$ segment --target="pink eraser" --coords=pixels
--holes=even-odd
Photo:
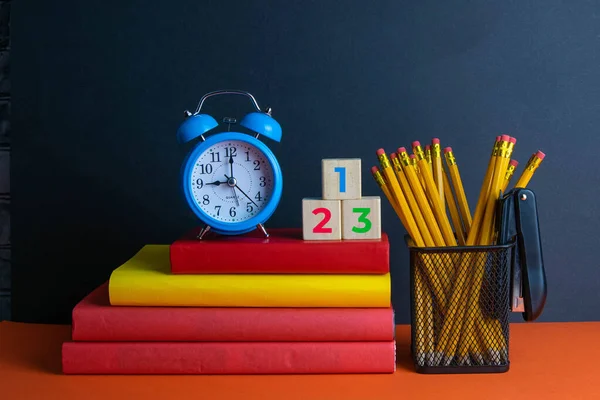
[[[514,144],[512,145],[516,144],[517,140],[515,137],[510,137],[509,141],[512,143]]]
[[[509,135],[501,135],[501,136],[500,140],[503,141],[509,141],[510,137]]]
[[[410,154],[410,156],[409,156],[411,159],[416,158],[415,154]]]
[[[372,174],[374,174],[378,172],[379,170],[377,166],[373,166],[371,169]]]
[[[535,155],[537,155],[535,156],[541,160],[543,160],[545,157],[545,153],[541,152],[543,151],[538,150]]]
[[[496,138],[496,142],[499,142],[501,140],[501,136],[497,136]]]
[[[390,155],[390,158],[393,159],[397,157],[396,153],[392,152]]]
[[[397,151],[399,154],[402,153],[406,152],[406,148],[404,147],[399,147]]]
[[[429,145],[425,145],[425,150],[431,150],[431,146]]]
[[[432,140],[432,144],[440,144],[440,142],[439,138],[433,138]]]
[[[413,148],[419,146],[420,146],[420,142],[418,141],[413,141],[412,144]]]
[[[376,151],[377,156],[379,156],[383,154],[385,154],[385,152],[383,148],[381,148]]]
[[[513,159],[511,160],[510,161],[510,165],[511,165],[515,167],[519,166],[518,165],[518,161],[514,159]]]
[[[443,149],[444,153],[452,152],[452,148],[451,147],[447,147]]]

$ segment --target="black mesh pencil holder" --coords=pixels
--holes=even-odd
[[[412,357],[418,373],[481,373],[506,372],[509,368],[510,271],[514,243],[506,245],[435,248],[424,248],[412,247],[408,237],[410,256],[411,342]]]

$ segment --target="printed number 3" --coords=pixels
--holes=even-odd
[[[370,208],[353,208],[353,213],[360,213],[359,217],[358,218],[358,222],[363,224],[363,226],[361,227],[354,226],[352,227],[352,231],[356,233],[365,233],[369,231],[371,229],[372,225],[371,221],[367,218],[371,210]]]
[[[345,193],[346,191],[346,168],[344,167],[335,167],[333,172],[336,172],[340,174],[339,180],[340,190],[339,188],[340,193]]]
[[[323,214],[324,216],[322,220],[313,228],[313,233],[332,233],[332,228],[325,228],[324,226],[330,221],[331,217],[331,212],[329,209],[321,207],[322,208],[317,208],[312,211],[313,215]]]

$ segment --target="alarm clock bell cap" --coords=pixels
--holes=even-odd
[[[268,114],[261,112],[253,112],[248,114],[240,121],[240,125],[252,131],[278,142],[281,142],[282,130],[280,124]]]
[[[218,126],[217,122],[212,116],[205,114],[197,114],[189,117],[181,124],[177,132],[177,139],[179,143],[186,143],[196,138],[210,130]]]

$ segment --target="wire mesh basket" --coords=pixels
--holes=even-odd
[[[416,370],[421,373],[479,373],[506,372],[509,368],[510,273],[514,243],[506,245],[434,248],[414,248],[407,237],[410,255],[411,341],[412,355]]]

